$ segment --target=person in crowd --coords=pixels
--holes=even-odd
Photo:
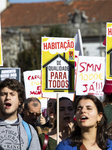
[[[104,111],[108,121],[108,125],[112,120],[112,81],[106,80],[105,83],[104,88],[103,86],[104,98],[103,103]]]
[[[12,150],[18,149],[19,150],[27,150],[25,149],[32,150],[40,150],[40,145],[39,141],[38,136],[35,129],[34,130],[33,126],[29,125],[23,121],[21,116],[18,114],[20,108],[21,110],[21,107],[25,99],[25,92],[23,84],[15,79],[10,79],[8,78],[0,82],[0,146],[5,150],[9,149]],[[31,141],[29,141],[28,136],[28,132],[27,134],[28,128],[26,129],[25,126],[30,127],[29,130],[31,134]]]
[[[61,142],[60,142],[56,148],[56,150],[78,150],[76,149],[83,150],[111,150],[112,148],[112,141],[110,140],[106,130],[107,130],[107,119],[104,113],[102,102],[95,96],[91,95],[83,95],[85,96],[81,96],[76,100],[75,105],[75,111],[76,119],[77,123],[75,125],[75,129],[70,135],[70,136]]]
[[[73,104],[71,100],[69,98],[65,97],[61,97],[60,99],[59,97],[59,141],[61,141],[70,134],[73,129],[74,131],[74,113]],[[55,149],[57,145],[57,126],[55,126],[55,127],[52,131],[48,133],[49,138],[47,148],[46,146],[46,150],[55,150]],[[44,134],[40,134],[39,136],[40,140],[41,148],[42,150],[43,147],[45,136]],[[54,116],[57,121],[57,100],[54,105]]]
[[[104,94],[104,102],[103,100],[104,111],[108,121],[108,125],[112,120],[112,92],[110,95],[105,93]]]
[[[46,119],[42,116],[41,111],[41,103],[39,99],[35,97],[31,97],[31,98],[26,99],[24,104],[23,115],[23,120],[32,125],[37,131],[37,132],[41,132],[39,127],[42,125],[40,124],[44,124],[46,123]]]
[[[54,108],[54,104],[56,101],[56,99],[54,99],[50,98],[47,103],[47,118],[48,118],[46,123],[40,126],[41,128],[42,133],[48,134],[46,133],[53,131],[51,130],[56,127],[53,126],[56,124],[55,121],[53,109]],[[40,132],[40,134],[41,134],[41,133]]]

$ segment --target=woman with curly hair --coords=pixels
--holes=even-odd
[[[112,148],[112,141],[109,139],[106,131],[107,127],[107,119],[104,113],[103,106],[99,99],[96,97],[92,95],[83,95],[85,96],[81,96],[76,100],[75,105],[75,113],[77,122],[75,125],[75,130],[71,133],[69,137],[61,142],[60,142],[56,148],[56,150],[95,150],[111,150]]]

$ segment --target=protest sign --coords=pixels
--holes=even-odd
[[[41,95],[41,70],[33,70],[31,71],[27,71],[23,72],[24,79],[25,89],[26,98],[35,97],[39,99],[41,103],[41,107],[43,115],[46,117],[47,113],[47,98],[42,98]]]
[[[79,56],[79,62],[77,78],[76,93],[76,95],[81,95],[92,94],[98,96],[102,96],[103,94],[102,90],[104,85],[104,75],[105,61],[104,57],[91,57],[83,56]]]
[[[14,79],[18,80],[20,82],[21,81],[20,68],[0,68],[0,81],[2,81],[7,78]]]
[[[108,21],[106,28],[106,79],[108,80],[112,80],[112,23],[109,23]]]
[[[58,38],[46,37],[42,37],[42,47],[41,45],[42,53],[42,92],[74,92],[74,54],[75,56],[74,47],[74,39],[72,38]]]
[[[3,66],[3,62],[2,53],[2,45],[1,32],[1,16],[0,18],[0,66]]]
[[[39,97],[37,98],[41,97],[41,71],[39,70],[35,70],[31,71],[27,71],[23,72],[24,79],[25,87],[26,98],[33,97]]]
[[[77,77],[78,66],[79,58],[79,51],[75,51],[75,87],[74,87],[76,91],[76,89]]]

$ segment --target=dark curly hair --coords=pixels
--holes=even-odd
[[[25,92],[24,85],[22,83],[15,79],[11,79],[7,78],[6,79],[0,82],[0,92],[3,88],[7,87],[12,90],[17,92],[18,94],[18,98],[21,104],[22,105],[19,105],[18,109],[18,113],[21,108],[25,100]]]
[[[96,141],[99,147],[103,150],[107,150],[107,144],[108,136],[106,131],[107,127],[107,119],[104,113],[103,106],[99,99],[95,96],[91,95],[83,95],[85,96],[81,96],[77,98],[74,104],[75,114],[76,114],[77,107],[80,100],[85,99],[83,100],[89,99],[93,101],[97,109],[98,113],[102,113],[102,115],[103,115],[101,120],[99,125],[98,123],[97,126],[97,130]],[[79,146],[79,148],[82,144],[81,132],[81,128],[77,125],[77,122],[75,125],[75,129],[71,134],[68,139],[70,139],[71,143],[69,144],[72,146]]]

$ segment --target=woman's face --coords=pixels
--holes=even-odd
[[[93,101],[90,99],[83,99],[81,100],[80,100],[77,106],[76,115],[77,122],[80,128],[87,128],[96,127],[97,122],[101,120],[102,116],[102,113],[99,114],[97,110],[97,108]]]
[[[53,113],[54,103],[57,101],[54,99],[50,99],[48,102],[47,107],[47,111],[48,117],[53,119],[54,117],[54,111]]]
[[[59,125],[62,127],[68,127],[72,122],[73,124],[74,113],[73,106],[71,101],[65,99],[65,100],[60,101],[59,104]]]

